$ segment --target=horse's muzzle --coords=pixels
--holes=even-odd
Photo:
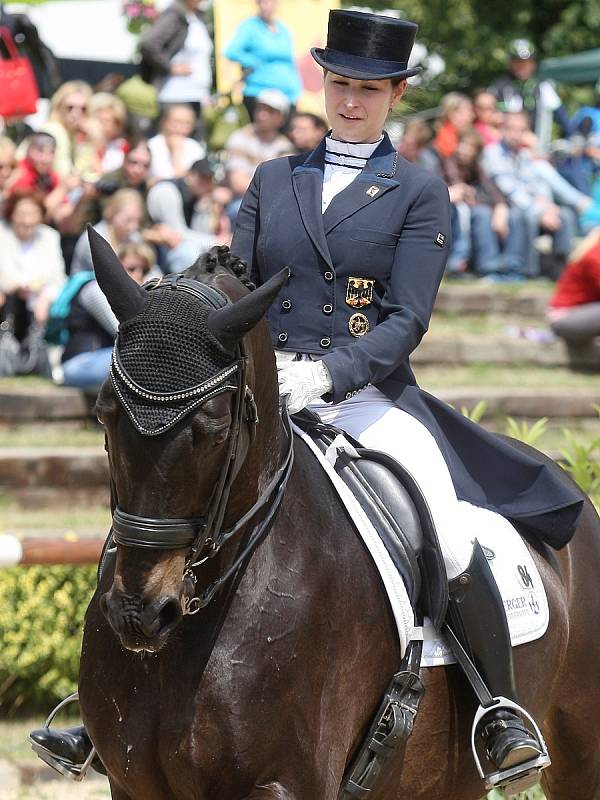
[[[124,648],[135,651],[145,650],[151,652],[156,652],[164,646],[170,632],[175,628],[182,618],[182,607],[178,597],[162,596],[145,603],[141,597],[135,597],[117,592],[113,589],[102,596],[100,600],[100,608],[120,640]]]

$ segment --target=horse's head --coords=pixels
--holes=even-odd
[[[273,420],[277,419],[277,393],[273,355],[265,325],[257,325],[287,279],[286,270],[250,294],[226,268],[201,275],[198,266],[141,288],[125,272],[109,245],[91,229],[89,234],[97,280],[120,323],[109,376],[99,395],[96,413],[105,427],[113,496],[113,532],[117,553],[112,587],[101,597],[101,608],[126,649],[155,651],[161,648],[187,608],[197,576],[211,575],[223,535],[255,503],[260,477],[245,478],[256,470],[241,470],[257,440],[257,409]],[[203,568],[193,566],[208,560]]]

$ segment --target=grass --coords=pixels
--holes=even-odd
[[[434,314],[430,324],[430,333],[437,337],[444,336],[467,335],[489,335],[508,336],[508,327],[515,326],[522,328],[534,328],[546,331],[547,327],[543,321],[538,318],[522,317],[514,318],[496,314],[463,314],[452,312]]]
[[[104,442],[104,433],[98,424],[77,424],[72,425],[57,422],[44,425],[36,424],[25,424],[5,426],[0,427],[0,448],[56,447],[102,447]]]
[[[534,388],[597,389],[600,398],[600,373],[593,373],[574,372],[566,368],[553,367],[547,368],[524,365],[498,366],[485,362],[466,365],[459,365],[447,367],[434,365],[416,367],[416,376],[420,386],[427,390],[437,390],[445,388],[468,387],[490,388],[494,387],[511,388]]]

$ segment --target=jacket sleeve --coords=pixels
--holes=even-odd
[[[345,400],[347,393],[371,383],[377,384],[387,377],[410,356],[427,330],[434,303],[445,266],[450,245],[450,208],[447,186],[439,179],[433,176],[425,185],[407,214],[397,246],[388,287],[382,301],[380,320],[373,330],[352,344],[338,347],[322,358],[333,379],[333,403]]]
[[[252,31],[247,22],[242,22],[235,33],[233,38],[225,50],[225,55],[227,59],[239,63],[242,68],[246,70],[254,70],[260,63],[260,59],[253,50],[253,40]]]
[[[168,9],[156,19],[156,21],[143,34],[140,41],[140,52],[144,60],[148,62],[154,71],[160,75],[169,75],[171,67],[169,53],[168,43],[172,41],[177,29],[177,16]]]
[[[261,165],[259,165],[247,190],[242,201],[236,220],[234,233],[231,245],[231,252],[243,259],[247,264],[251,280],[258,285],[260,281],[258,271],[256,245],[260,230],[260,221],[259,204],[261,173]]]

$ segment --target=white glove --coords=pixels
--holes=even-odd
[[[330,374],[325,365],[322,361],[310,361],[306,360],[293,363],[278,371],[279,392],[281,396],[288,395],[288,409],[291,414],[297,413],[310,403],[333,389],[333,384]]]

